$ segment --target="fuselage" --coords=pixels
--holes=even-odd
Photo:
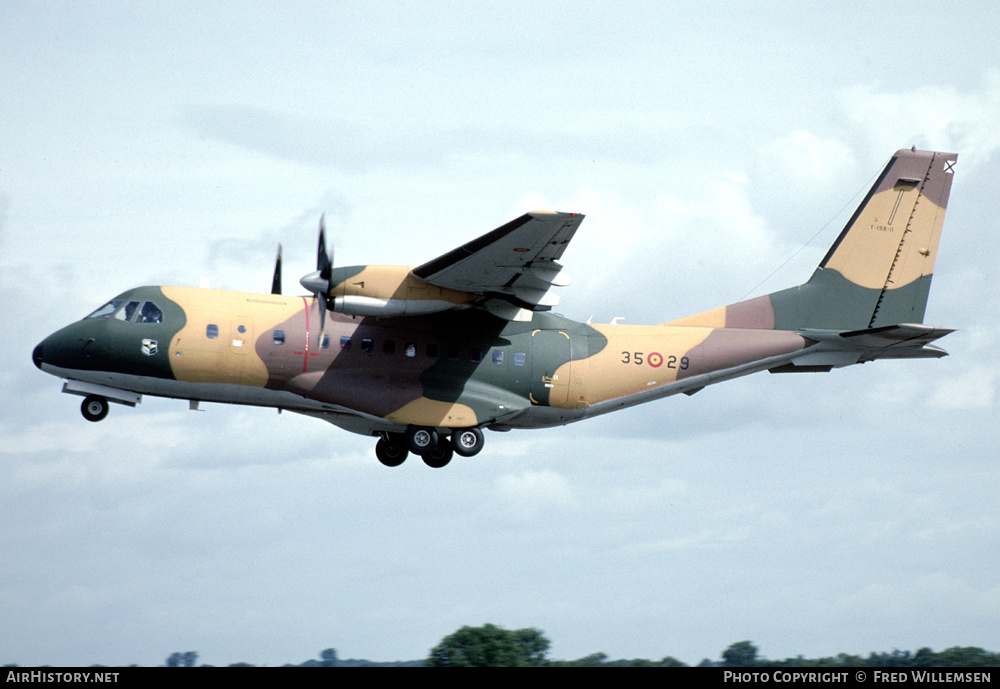
[[[645,326],[578,323],[550,311],[559,301],[553,289],[569,282],[558,262],[584,217],[577,213],[531,211],[420,266],[332,266],[321,218],[315,271],[299,281],[313,296],[282,296],[280,247],[270,294],[173,287],[141,287],[123,293],[83,319],[51,335],[34,349],[33,359],[40,369],[65,379],[63,391],[83,396],[82,413],[90,422],[104,419],[111,401],[134,406],[146,395],[203,401],[264,406],[316,416],[355,433],[378,436],[376,455],[383,464],[397,467],[411,451],[435,468],[449,463],[453,452],[469,458],[483,449],[483,430],[554,427],[679,393],[692,394],[709,385],[756,372],[816,372],[881,359],[940,358],[947,353],[931,343],[952,331],[922,324],[956,158],[955,153],[897,150],[807,283],[661,324]]]
[[[368,434],[397,431],[412,425],[448,429],[489,427],[501,430],[559,425],[677,392],[696,392],[722,371],[758,370],[813,343],[792,332],[677,325],[638,326],[586,324],[541,311],[529,322],[506,321],[479,309],[454,310],[423,316],[380,318],[327,313],[322,330],[316,298],[179,287],[142,287],[124,292],[93,314],[51,335],[35,349],[34,360],[41,369],[66,379],[134,393],[184,399],[265,406],[317,415],[352,431]]]

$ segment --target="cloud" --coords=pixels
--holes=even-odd
[[[961,51],[911,50],[905,76],[874,38],[895,10],[882,8],[861,32],[842,10],[711,12],[693,3],[673,13],[548,10],[428,13],[425,8],[280,10],[268,14],[212,12],[188,22],[174,10],[72,21],[31,10],[33,31],[19,31],[0,51],[15,66],[1,75],[8,132],[0,213],[6,397],[0,405],[0,550],[17,554],[0,568],[0,617],[9,620],[3,661],[22,663],[158,663],[171,651],[197,648],[205,661],[297,662],[329,645],[353,657],[415,658],[463,623],[542,627],[555,644],[554,658],[595,652],[696,661],[738,639],[753,638],[772,656],[997,642],[995,410],[1000,373],[994,361],[993,213],[1000,83],[989,26],[989,7],[959,12],[923,7],[893,22],[925,46],[943,34],[940,17],[969,24]],[[884,362],[812,376],[755,376],[563,428],[490,435],[485,453],[434,472],[414,457],[394,471],[377,464],[372,441],[300,415],[214,404],[194,414],[183,400],[148,400],[94,425],[80,418],[79,403],[30,363],[31,349],[43,336],[131,285],[216,277],[215,286],[268,290],[276,242],[284,242],[286,291],[315,266],[316,219],[324,209],[337,264],[423,262],[536,207],[589,215],[564,259],[575,283],[561,292],[568,317],[654,323],[737,300],[823,226],[899,147],[912,145],[950,147],[962,154],[931,301],[943,324],[962,329],[944,342],[954,356],[942,361]],[[830,241],[818,239],[765,288],[785,288],[806,279]],[[767,41],[738,31],[765,16]],[[882,601],[901,613],[883,620]]]
[[[497,480],[496,489],[499,498],[507,507],[511,513],[530,519],[537,517],[539,513],[554,510],[574,509],[576,505],[574,493],[567,479],[558,473],[550,470],[542,471],[527,471],[517,475],[509,474],[502,476]]]
[[[905,92],[887,91],[870,84],[850,86],[840,91],[841,105],[856,126],[865,133],[874,150],[895,150],[906,144],[929,150],[944,150],[963,154],[963,166],[971,169],[986,162],[1000,147],[1000,69],[992,69],[985,73],[980,89],[963,91],[951,86],[924,86]]]
[[[787,135],[776,138],[761,147],[760,156],[765,167],[774,176],[784,178],[792,177],[791,183],[818,183],[822,184],[838,178],[851,171],[854,164],[854,155],[848,146],[836,138],[821,138],[810,132],[802,129],[796,129]]]
[[[179,119],[180,123],[195,130],[197,134],[277,158],[359,174],[383,168],[436,166],[456,157],[468,158],[487,157],[492,165],[501,166],[523,158],[601,158],[611,161],[654,162],[664,150],[665,142],[654,134],[632,132],[572,129],[553,123],[551,127],[542,128],[500,123],[495,125],[467,124],[455,126],[402,120],[397,122],[385,121],[376,129],[365,122],[327,116],[306,115],[254,106],[224,105],[203,105],[187,108]]]
[[[962,374],[939,382],[928,400],[929,404],[949,409],[962,409],[967,410],[989,408],[995,404],[997,396],[997,389],[1000,384],[1000,366],[985,364],[974,364]]]

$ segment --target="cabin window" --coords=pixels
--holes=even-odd
[[[405,349],[405,355],[410,358],[416,357],[416,345],[412,343],[407,343]]]
[[[396,346],[394,340],[386,340],[383,342],[383,346],[382,350],[384,354],[390,355],[394,354]]]
[[[351,338],[348,336],[342,336],[340,339],[340,349],[344,351],[351,349]]]
[[[480,363],[482,360],[482,351],[477,348],[472,348],[470,351],[470,361],[473,363]]]
[[[273,334],[273,343],[276,345],[284,345],[286,338],[285,331],[281,330],[275,330]]]
[[[513,362],[514,366],[522,367],[525,366],[526,360],[526,354],[523,352],[513,352]]]
[[[426,355],[431,358],[439,358],[439,345],[434,343],[426,345]]]
[[[209,339],[217,339],[219,335],[219,326],[216,324],[208,324],[206,330],[206,337]]]
[[[453,345],[448,347],[447,354],[447,358],[451,361],[458,361],[460,357],[460,351],[459,347]]]
[[[321,341],[321,349],[329,349],[331,345],[330,335],[324,334]]]
[[[497,365],[502,365],[504,361],[504,352],[501,350],[494,350],[492,353],[492,362]]]
[[[374,347],[373,344],[373,340],[369,338],[365,338],[361,340],[360,347],[362,352],[369,353],[373,352]]]

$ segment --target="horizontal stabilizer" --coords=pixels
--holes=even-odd
[[[896,325],[840,332],[800,329],[798,333],[817,342],[845,345],[852,348],[865,349],[882,349],[890,347],[919,347],[952,333],[955,330],[919,324],[900,324]]]
[[[888,326],[841,333],[840,337],[848,340],[851,344],[867,348],[910,347],[922,346],[954,332],[955,330],[918,324],[902,324],[898,325]]]
[[[846,349],[861,352],[860,362],[883,358],[940,358],[947,355],[946,351],[930,343],[953,332],[955,330],[918,324],[900,324],[896,325],[834,333],[803,330],[799,333],[808,338],[840,350]]]

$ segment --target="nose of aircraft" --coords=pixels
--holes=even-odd
[[[35,365],[40,369],[43,361],[43,344],[39,343],[33,350],[32,358]]]

